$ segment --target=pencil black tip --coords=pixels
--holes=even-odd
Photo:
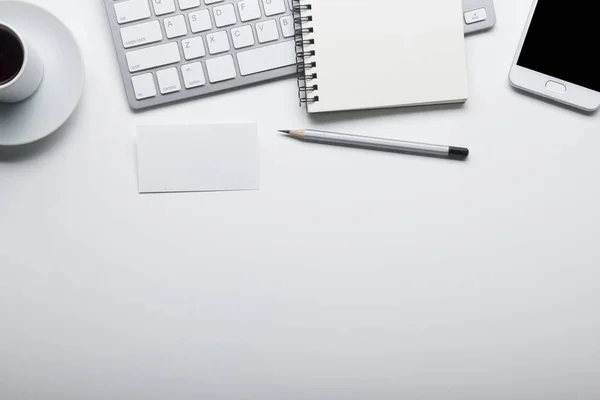
[[[469,151],[467,148],[455,147],[450,147],[449,151],[449,155],[452,157],[461,158],[467,158],[469,155]]]
[[[291,133],[290,132],[290,130],[279,130],[279,132],[287,134]]]

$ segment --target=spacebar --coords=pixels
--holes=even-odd
[[[296,63],[295,45],[293,40],[284,42],[247,51],[238,53],[237,57],[241,75],[244,76],[292,65]]]

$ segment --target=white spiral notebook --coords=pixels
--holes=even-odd
[[[465,102],[468,96],[462,0],[293,0],[298,54],[300,100],[310,113],[351,110]]]

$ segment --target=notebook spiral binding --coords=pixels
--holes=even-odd
[[[298,90],[300,106],[310,103],[314,103],[319,101],[315,53],[312,20],[312,5],[308,2],[311,0],[292,0],[295,29],[296,60],[298,80]]]

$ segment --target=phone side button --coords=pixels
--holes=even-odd
[[[548,81],[546,84],[546,88],[550,91],[561,94],[566,92],[567,90],[566,86],[560,83],[553,81]]]

